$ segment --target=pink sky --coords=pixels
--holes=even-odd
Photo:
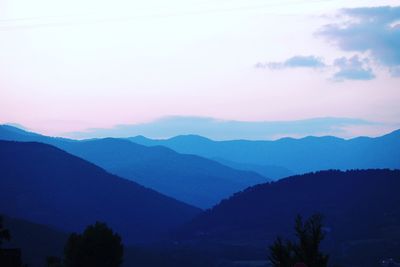
[[[341,117],[362,119],[382,123],[385,127],[373,128],[352,127],[353,134],[377,134],[400,126],[400,78],[391,76],[386,68],[371,62],[376,79],[332,81],[332,66],[321,69],[302,68],[277,70],[254,68],[256,62],[280,62],[297,55],[318,55],[328,64],[340,57],[350,57],[356,53],[342,50],[315,34],[323,25],[340,20],[336,16],[338,8],[363,6],[396,5],[397,1],[274,1],[173,0],[166,6],[163,1],[99,1],[1,0],[0,5],[0,123],[19,123],[33,130],[49,134],[59,134],[91,128],[107,128],[119,124],[132,124],[146,122],[171,115],[210,117],[229,120],[261,121],[295,120],[322,117]]]

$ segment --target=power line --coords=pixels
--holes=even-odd
[[[180,14],[176,12],[176,15],[197,14],[205,14],[209,12],[222,12],[234,10],[254,9],[259,8],[273,7],[277,7],[297,5],[315,3],[321,3],[337,1],[338,0],[316,0],[312,1],[290,2],[285,2],[275,3],[247,6],[240,6],[227,8],[213,9],[208,9],[195,11],[191,11]],[[48,19],[61,18],[78,17],[87,15],[91,14],[76,14],[72,15],[50,16],[34,17],[18,18],[0,19],[0,23],[3,22],[13,22],[35,20]],[[202,1],[197,3],[205,4],[212,3],[212,4],[216,3],[232,1],[233,0],[217,0],[219,1],[213,0],[215,1]],[[163,6],[164,8],[169,6]]]
[[[121,17],[119,18],[106,17],[100,18],[84,18],[79,21],[49,22],[41,22],[45,19],[79,18],[86,15],[84,15],[47,16],[45,17],[17,18],[0,20],[0,26],[0,30],[7,30],[22,29],[44,27],[71,26],[79,25],[115,22],[121,22],[140,19],[155,19],[196,15],[216,14],[229,12],[257,10],[273,7],[278,7],[308,4],[333,2],[338,0],[316,0],[314,1],[303,1],[279,3],[275,3],[247,6],[240,6],[224,8],[208,9],[197,10],[174,13],[161,13],[147,14],[132,16]],[[26,22],[34,22],[32,25],[27,24],[17,25],[1,25],[2,24],[6,24],[14,22]],[[295,16],[292,14],[284,14],[264,13],[265,15],[280,16]],[[219,0],[227,2],[228,0]]]

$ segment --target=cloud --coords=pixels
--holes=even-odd
[[[343,9],[340,13],[343,20],[338,23],[325,25],[317,34],[326,38],[344,51],[350,51],[370,54],[375,61],[379,64],[388,67],[393,76],[397,76],[400,65],[400,7],[394,7],[386,6],[384,7],[375,7],[361,8]],[[365,70],[363,75],[360,71],[360,77],[364,75],[367,77]]]
[[[143,135],[152,138],[169,138],[177,135],[192,134],[200,135],[217,140],[245,139],[256,140],[275,139],[281,137],[302,137],[312,135],[320,136],[323,135],[334,135],[344,137],[350,137],[354,135],[348,130],[357,127],[371,127],[375,129],[380,125],[376,123],[359,119],[347,118],[335,118],[331,117],[289,121],[261,121],[255,122],[241,121],[221,120],[205,117],[192,117],[170,116],[146,123],[127,125],[121,125],[106,129],[89,129],[84,132],[76,132],[64,134],[64,136],[75,138],[112,137],[130,137],[138,135]]]
[[[256,66],[258,68],[282,69],[289,68],[320,68],[325,67],[325,64],[321,58],[310,55],[308,56],[304,56],[298,55],[290,58],[282,62],[275,62],[257,63]]]
[[[389,73],[394,77],[400,77],[400,7],[395,7],[385,6],[383,7],[370,7],[343,9],[340,12],[341,21],[336,23],[325,25],[316,35],[324,37],[344,51],[353,52],[363,55],[363,57],[356,55],[349,58],[342,57],[335,59],[332,64],[325,64],[321,57],[313,56],[294,56],[282,62],[277,62],[257,63],[256,68],[282,69],[293,68],[324,68],[334,70],[335,72],[330,80],[336,81],[351,80],[370,80],[376,78],[370,63],[388,68]]]
[[[400,66],[395,66],[397,67],[392,67],[390,70],[391,75],[394,77],[400,77]]]
[[[339,81],[348,80],[370,80],[376,78],[372,70],[369,66],[369,61],[367,58],[361,59],[357,56],[352,56],[354,57],[348,58],[342,57],[335,60],[333,65],[339,69],[333,76],[333,80]]]
[[[354,57],[348,58],[343,57],[335,59],[332,64],[325,64],[320,57],[312,56],[295,56],[288,59],[282,62],[268,62],[264,64],[260,63],[256,63],[256,68],[267,68],[275,70],[281,70],[289,68],[326,68],[333,69],[336,71],[333,76],[330,80],[336,81],[351,80],[370,80],[376,78],[373,72],[368,59],[366,58],[361,59],[356,54]]]

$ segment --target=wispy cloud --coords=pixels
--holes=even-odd
[[[256,64],[256,68],[282,69],[289,68],[321,68],[326,66],[322,58],[317,57],[312,55],[304,56],[300,55],[296,55],[282,62],[268,62],[262,63],[260,62]]]
[[[393,76],[399,76],[400,58],[400,7],[387,7],[377,7],[359,8],[345,9],[341,10],[341,22],[326,25],[316,34],[326,38],[343,50],[370,54],[373,59],[379,64],[388,67]]]
[[[370,65],[370,61],[367,57],[361,58],[357,55],[348,58],[342,57],[335,59],[333,63],[327,64],[323,62],[322,58],[315,56],[295,56],[288,59],[282,62],[277,62],[257,63],[255,67],[258,68],[266,68],[274,70],[280,70],[292,68],[299,68],[322,69],[329,70],[334,72],[332,77],[327,80],[333,81],[356,80],[370,80],[376,78]]]
[[[369,60],[365,58],[362,59],[358,56],[354,56],[350,58],[341,57],[335,60],[333,65],[339,70],[333,75],[333,80],[337,81],[350,80],[370,80],[376,78],[369,64]]]

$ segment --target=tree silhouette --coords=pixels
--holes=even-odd
[[[319,214],[313,214],[307,221],[303,222],[302,216],[298,215],[295,222],[295,228],[296,236],[298,239],[298,243],[294,243],[288,240],[283,241],[279,236],[269,248],[270,254],[269,259],[274,267],[292,267],[297,263],[302,263],[309,267],[326,267],[328,262],[329,256],[320,252],[320,244],[325,236],[322,229],[323,216]]]
[[[323,218],[321,214],[316,214],[311,216],[307,221],[303,223],[302,217],[298,216],[296,219],[296,224],[295,226],[296,234],[299,240],[299,244],[293,247],[296,255],[298,259],[298,261],[306,263],[308,267],[322,267],[327,266],[328,259],[328,255],[323,254],[320,250],[320,242],[324,239],[325,235],[322,229],[322,222]]]
[[[62,267],[62,262],[61,258],[53,256],[49,256],[48,258],[47,256],[46,262],[46,266],[49,267]]]
[[[64,261],[66,267],[119,267],[122,263],[123,251],[123,247],[120,236],[112,231],[105,223],[97,222],[93,225],[88,226],[82,234],[71,234],[66,244],[64,251]]]
[[[292,242],[287,240],[282,240],[282,238],[278,237],[272,246],[270,246],[270,254],[269,259],[274,267],[293,267],[295,263],[294,255],[293,246]]]
[[[8,230],[4,228],[3,222],[3,218],[4,217],[0,216],[0,249],[4,240],[9,241],[11,238],[11,236]]]

